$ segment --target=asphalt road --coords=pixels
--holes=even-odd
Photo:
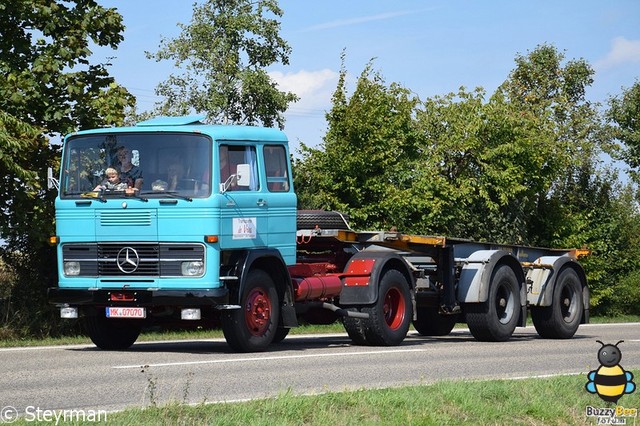
[[[234,401],[272,396],[289,391],[296,394],[306,394],[364,388],[375,388],[428,383],[444,379],[509,378],[563,374],[585,374],[599,367],[597,352],[600,347],[596,340],[614,344],[621,340],[622,359],[620,363],[627,370],[640,368],[640,324],[582,325],[572,340],[545,340],[538,338],[533,328],[518,328],[512,340],[502,343],[485,343],[475,341],[467,330],[458,329],[444,338],[429,338],[411,334],[400,347],[374,347],[352,346],[346,335],[289,337],[266,353],[232,354],[223,340],[208,340],[137,343],[130,350],[119,352],[106,352],[87,345],[53,347],[0,349],[0,363],[3,372],[0,378],[0,407],[11,407],[21,414],[33,409],[48,410],[76,409],[91,410],[117,410],[132,406],[143,406],[171,401],[195,403],[206,402]]]

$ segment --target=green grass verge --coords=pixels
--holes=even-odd
[[[427,385],[385,389],[332,392],[311,396],[301,396],[286,392],[274,398],[238,403],[226,403],[190,405],[175,403],[107,414],[109,424],[170,425],[214,424],[219,425],[328,425],[483,425],[595,425],[598,419],[586,415],[586,406],[602,408],[616,407],[585,391],[586,374],[539,379],[475,381],[445,381]],[[622,397],[618,405],[628,408],[640,408],[640,391]],[[635,424],[638,418],[626,417],[627,424]],[[635,376],[640,377],[640,371],[634,371]]]

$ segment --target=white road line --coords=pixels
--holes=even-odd
[[[165,367],[191,365],[210,364],[238,363],[245,362],[256,362],[272,360],[302,359],[307,358],[335,357],[373,355],[396,353],[421,352],[426,352],[434,350],[433,348],[426,348],[418,349],[414,348],[412,349],[396,349],[390,350],[346,352],[342,353],[338,353],[334,352],[330,353],[295,355],[251,357],[239,358],[232,358],[216,360],[195,361],[185,362],[162,363],[139,365],[141,364],[132,365],[112,366],[113,369],[125,369],[159,367]]]

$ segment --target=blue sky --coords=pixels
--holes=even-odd
[[[273,66],[269,71],[283,89],[296,92],[302,98],[288,110],[285,129],[295,151],[299,141],[314,146],[320,143],[326,130],[324,114],[330,107],[330,97],[337,83],[341,52],[346,49],[346,69],[353,80],[374,57],[374,68],[383,75],[387,83],[396,82],[413,91],[422,99],[457,91],[461,85],[469,89],[482,86],[490,95],[508,76],[517,54],[525,54],[544,42],[551,44],[565,53],[567,59],[584,58],[596,69],[595,82],[586,95],[591,101],[601,102],[631,86],[640,76],[640,0],[494,0],[488,1],[438,0],[341,0],[306,1],[302,0],[280,0],[283,13],[281,34],[292,47],[289,66]],[[117,81],[137,97],[140,110],[150,109],[158,99],[154,93],[155,86],[175,70],[169,61],[157,62],[145,58],[144,51],[156,51],[162,37],[172,37],[180,33],[176,22],[189,23],[192,11],[192,2],[183,0],[98,0],[101,5],[117,8],[123,16],[126,27],[124,39],[117,51],[95,49],[94,61],[113,56],[111,71]]]

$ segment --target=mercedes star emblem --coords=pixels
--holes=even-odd
[[[135,249],[131,247],[124,247],[119,251],[116,259],[118,268],[125,274],[129,274],[135,272],[138,268],[140,261],[139,255]]]

